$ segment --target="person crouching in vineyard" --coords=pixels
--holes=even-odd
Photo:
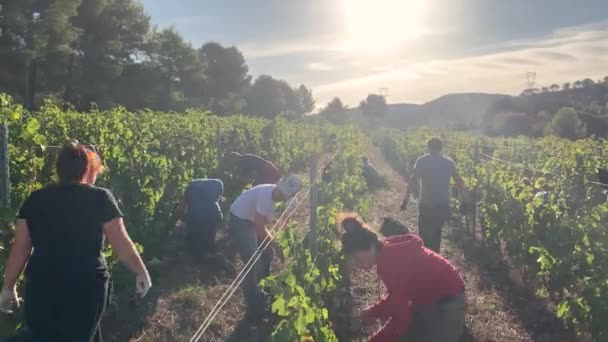
[[[440,250],[442,229],[450,214],[450,180],[454,180],[459,190],[465,191],[466,187],[456,168],[455,163],[450,159],[442,155],[443,143],[440,138],[435,137],[428,140],[427,144],[428,154],[419,157],[416,161],[412,175],[408,185],[406,194],[401,206],[401,210],[406,210],[409,202],[410,194],[420,186],[418,221],[418,231],[425,245],[439,254]]]
[[[369,340],[373,342],[414,341],[447,342],[458,341],[464,329],[465,319],[465,306],[464,283],[456,268],[440,255],[425,247],[419,237],[413,234],[398,235],[385,238],[381,240],[375,232],[355,214],[343,214],[338,220],[342,233],[341,240],[343,253],[347,261],[355,270],[359,269],[368,270],[376,266],[379,277],[387,287],[387,296],[362,312],[357,320],[360,324],[369,325],[382,317],[390,317],[388,323]]]
[[[143,298],[151,286],[150,276],[140,256],[125,229],[121,212],[113,195],[109,190],[94,186],[98,173],[102,171],[102,165],[97,154],[76,143],[61,148],[55,164],[59,182],[33,192],[22,205],[15,225],[16,235],[6,267],[4,284],[0,297],[0,309],[5,312],[11,312],[11,305],[19,305],[16,283],[27,263],[25,293],[25,330],[16,339],[28,337],[36,341],[63,341],[68,342],[101,341],[100,321],[108,300],[109,274],[102,252],[105,236],[120,260],[136,274],[136,292]]]
[[[219,202],[224,190],[223,182],[218,179],[197,179],[190,182],[186,189],[183,197],[178,206],[179,218],[183,219],[186,227],[186,238],[189,251],[192,257],[199,261],[208,256],[214,255],[216,251],[215,241],[218,227],[221,224],[223,216]]]
[[[251,183],[255,186],[262,184],[275,184],[280,181],[282,175],[280,170],[271,162],[253,154],[241,154],[237,152],[233,152],[228,155],[234,166],[234,173],[239,181],[244,185]]]
[[[228,222],[229,233],[238,250],[243,263],[247,263],[254,255],[260,243],[270,236],[265,227],[272,222],[275,212],[277,203],[289,200],[300,191],[302,184],[298,177],[291,175],[281,180],[278,184],[264,184],[256,186],[246,191],[238,197],[230,207]],[[260,280],[270,274],[273,253],[282,258],[282,253],[277,243],[273,241],[263,253],[261,257],[244,279],[243,288],[246,305],[245,321],[256,324],[264,311],[265,301],[263,293],[258,286]]]
[[[380,174],[378,170],[374,167],[366,156],[362,156],[362,163],[363,167],[362,171],[362,175],[365,179],[367,183],[370,188],[378,188],[383,187],[387,185],[385,178]]]

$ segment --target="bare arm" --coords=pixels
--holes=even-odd
[[[16,222],[16,233],[15,240],[12,246],[9,258],[6,266],[4,288],[14,289],[18,279],[22,273],[32,252],[32,244],[26,219],[18,219]]]
[[[270,235],[265,226],[269,223],[266,217],[258,213],[257,212],[254,221],[256,232],[257,238],[258,236],[258,241],[263,241],[267,239],[270,239]],[[272,240],[268,245],[281,260],[285,259],[276,241]]]
[[[414,172],[410,179],[410,180],[408,183],[406,194],[406,198],[409,198],[410,194],[411,196],[412,189],[414,189],[417,187],[413,186],[412,185],[412,184],[416,184],[420,181],[420,177],[419,172],[416,171],[418,170],[414,170]]]
[[[141,276],[148,275],[148,272],[141,258],[127,232],[122,218],[118,217],[108,222],[103,225],[103,230],[112,248],[117,255],[120,261],[126,265],[131,271]]]
[[[268,221],[265,216],[262,215],[258,213],[257,212],[255,216],[254,223],[255,227],[257,236],[259,241],[264,241],[269,235],[268,231],[266,230],[266,226],[268,223]]]
[[[417,161],[412,174],[408,183],[405,197],[403,201],[403,203],[406,207],[409,200],[412,191],[419,188],[418,186],[415,186],[419,183],[420,179],[420,170],[418,166],[418,162]]]

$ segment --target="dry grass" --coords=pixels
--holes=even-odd
[[[153,271],[154,287],[144,303],[140,303],[136,309],[127,304],[123,304],[118,308],[111,310],[104,322],[104,336],[106,340],[118,342],[130,341],[153,342],[161,341],[166,342],[189,341],[235,278],[236,274],[227,273],[222,269],[208,265],[200,268],[193,266],[186,256],[179,252],[176,256],[165,260]],[[244,306],[242,293],[239,287],[199,341],[223,341],[236,328],[244,313]],[[305,202],[291,219],[297,222],[303,236],[309,221],[310,211]],[[239,272],[243,266],[239,258],[234,258],[234,268]],[[218,239],[226,239],[226,230],[218,232]],[[282,268],[275,260],[274,271]],[[301,178],[308,178],[308,174],[301,173]]]
[[[456,229],[449,229],[450,233],[444,241],[442,251],[460,270],[466,283],[467,315],[467,334],[461,341],[570,341],[574,340],[548,310],[546,305],[537,301],[522,289],[518,289],[509,279],[509,270],[491,257],[491,253],[478,244],[475,240],[463,235]],[[168,260],[156,270],[155,286],[149,299],[135,308],[123,307],[112,313],[105,323],[106,336],[109,341],[123,342],[128,341],[188,341],[219,299],[234,277],[223,274],[218,269],[208,268],[199,269],[191,266],[182,258],[178,257],[173,260]],[[368,221],[375,227],[379,227],[384,216],[390,216],[402,221],[415,231],[415,213],[411,210],[406,213],[401,212],[399,208],[405,188],[404,180],[385,162],[378,148],[370,147],[369,158],[379,171],[387,177],[389,187],[373,193]],[[223,341],[236,326],[243,313],[242,296],[239,289],[217,317],[201,341]],[[385,290],[375,273],[356,272],[353,276],[353,296],[356,311],[371,304],[384,294]],[[298,213],[296,219],[303,234],[309,218],[309,211],[306,205],[305,210]],[[365,332],[369,338],[379,324]],[[242,266],[237,262],[236,270]]]
[[[443,240],[442,253],[460,270],[466,285],[467,315],[466,322],[467,330],[461,341],[575,341],[572,336],[555,317],[546,304],[538,301],[524,289],[519,288],[509,278],[509,274],[514,272],[507,267],[497,267],[497,260],[491,256],[491,252],[480,247],[476,240],[458,233],[458,229],[448,229],[451,233]],[[379,227],[384,216],[392,216],[407,224],[412,231],[417,231],[415,212],[410,208],[405,214],[399,210],[405,189],[405,182],[384,159],[379,149],[375,147],[369,147],[369,158],[379,171],[389,179],[389,189],[380,190],[372,195],[371,211],[368,219],[373,227]],[[375,274],[360,273],[354,276],[353,294],[359,307],[364,307],[372,303],[384,294],[384,289],[378,282]]]
[[[157,275],[154,279],[154,287],[146,301],[134,310],[121,304],[119,308],[109,314],[104,324],[105,338],[109,341],[123,342],[128,341],[189,341],[195,332],[232,281],[233,275],[221,268],[208,265],[202,268],[193,267],[186,256],[178,256],[171,259],[164,260],[152,273]],[[239,312],[243,312],[242,297],[239,289],[216,318],[201,341],[223,341],[236,325],[240,318]]]

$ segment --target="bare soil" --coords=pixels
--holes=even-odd
[[[509,277],[510,269],[490,251],[456,225],[447,227],[442,246],[442,252],[461,272],[466,284],[467,314],[466,322],[467,330],[461,341],[576,341],[557,319],[547,304],[537,300],[530,292],[514,283]],[[106,340],[119,342],[130,341],[188,341],[235,277],[221,266],[194,267],[184,255],[175,255],[152,268],[154,287],[147,300],[137,303],[124,298],[118,298],[119,306],[111,309],[103,324]],[[371,163],[387,178],[388,187],[373,192],[369,215],[365,218],[374,227],[379,227],[384,216],[391,216],[407,224],[412,231],[417,231],[414,207],[403,213],[399,209],[405,189],[405,181],[388,165],[377,147],[370,147],[368,153]],[[216,318],[201,341],[223,341],[239,322],[243,312],[242,295],[239,289]],[[356,311],[373,303],[384,294],[385,289],[374,272],[356,272],[353,276],[353,294]],[[308,221],[309,210],[297,214],[296,220],[304,227]],[[369,328],[360,340],[365,341],[381,323]],[[233,266],[238,270],[242,267],[237,260]]]
[[[494,252],[487,249],[476,239],[464,233],[464,229],[456,222],[452,222],[445,228],[441,253],[445,256],[460,270],[466,285],[467,314],[466,321],[466,332],[460,341],[548,341],[577,341],[572,333],[566,330],[547,303],[536,299],[530,291],[521,287],[508,276],[514,272]],[[391,216],[407,224],[411,231],[417,231],[415,208],[411,206],[406,213],[400,211],[399,207],[404,195],[406,186],[405,181],[385,160],[380,150],[375,147],[370,147],[368,152],[371,163],[388,179],[389,188],[374,192],[368,221],[375,227],[379,227],[384,216]],[[371,304],[383,294],[384,290],[374,274],[355,274],[353,289],[356,301],[360,308]]]

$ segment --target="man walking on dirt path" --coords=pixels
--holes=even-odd
[[[281,180],[278,184],[262,184],[249,189],[239,196],[231,206],[228,223],[230,236],[238,249],[243,264],[247,263],[254,255],[259,246],[269,235],[266,227],[272,222],[275,212],[277,203],[289,200],[299,192],[302,186],[302,182],[298,177],[291,175]],[[258,286],[261,279],[270,275],[273,252],[282,258],[282,253],[277,243],[273,240],[246,276],[243,283],[243,289],[246,305],[246,313],[245,320],[254,325],[262,319],[265,308],[265,301],[264,294]]]
[[[419,234],[423,241],[426,247],[438,253],[440,252],[441,238],[442,229],[449,216],[450,210],[450,180],[454,179],[457,187],[464,192],[466,186],[458,173],[455,164],[451,159],[444,157],[441,153],[444,144],[440,138],[434,137],[427,141],[428,154],[420,157],[416,160],[413,173],[407,187],[405,198],[401,206],[401,210],[406,210],[408,205],[410,194],[418,188],[418,184],[420,184],[420,190],[418,220],[418,226]]]
[[[271,162],[259,156],[252,154],[241,154],[237,152],[232,152],[229,157],[233,164],[234,173],[237,177],[237,179],[243,183],[243,185],[253,182],[253,187],[262,184],[276,184],[281,178],[281,171]]]

